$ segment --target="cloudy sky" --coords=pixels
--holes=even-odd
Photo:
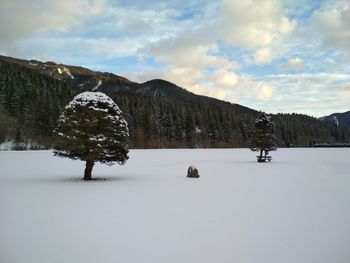
[[[342,112],[350,110],[350,1],[336,0],[244,0],[180,0],[176,1],[138,0],[62,0],[58,1],[32,0],[0,0],[0,54],[29,59],[50,60],[60,63],[84,66],[95,70],[112,72],[135,81],[141,82],[156,78],[168,80],[195,93],[206,95],[271,113],[282,112],[292,112],[303,113],[318,117],[335,112]]]

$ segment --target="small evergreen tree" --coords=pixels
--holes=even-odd
[[[260,151],[260,154],[257,160],[259,162],[264,162],[269,151],[273,151],[277,150],[277,146],[275,142],[274,129],[274,123],[270,121],[270,117],[263,112],[255,122],[255,128],[251,131],[250,135],[249,146],[252,151]]]
[[[95,162],[111,165],[115,163],[124,164],[128,158],[128,154],[127,139],[129,135],[127,123],[121,116],[122,112],[112,99],[103,93],[99,92],[83,92],[75,97],[66,107],[59,119],[55,131],[57,139],[54,149],[55,156],[64,157],[86,161],[86,166],[84,174],[84,180],[91,180],[91,173]]]

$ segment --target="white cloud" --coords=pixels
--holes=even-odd
[[[344,106],[348,101],[349,65],[340,66],[339,55],[350,58],[349,50],[350,44],[350,8],[347,1],[323,2],[320,8],[314,12],[315,4],[309,4],[307,0],[287,0],[287,11],[283,0],[251,0],[247,1],[235,0],[209,1],[156,1],[146,2],[137,0],[125,3],[100,0],[54,1],[36,0],[30,1],[17,0],[3,2],[0,11],[0,23],[6,26],[0,27],[0,52],[8,50],[11,45],[21,57],[35,57],[43,60],[68,61],[72,64],[97,65],[111,65],[120,58],[132,57],[136,64],[133,69],[129,60],[124,72],[115,72],[138,82],[156,78],[165,79],[196,93],[215,97],[255,108],[259,106],[261,110],[281,111],[305,109],[309,107],[320,112],[323,106],[317,106],[315,100],[327,102],[334,107],[340,107],[340,97]],[[284,69],[300,70],[301,74],[284,74],[274,75],[276,68],[274,62],[277,58],[283,61],[277,68]],[[302,73],[304,62],[301,58],[307,58],[308,69],[322,71],[315,74]],[[271,75],[258,78],[255,74],[256,69],[260,75],[268,69]],[[303,17],[298,23],[288,17]],[[113,67],[105,66],[104,70],[113,71]],[[123,67],[118,64],[118,70]],[[339,87],[343,87],[342,94]]]
[[[347,49],[349,52],[350,46],[350,4],[348,3],[341,7],[342,8],[323,10],[319,10],[314,12],[312,18],[312,22],[315,29],[323,35],[323,40],[326,45],[338,47]]]
[[[266,100],[271,98],[273,95],[276,88],[273,85],[264,83],[259,83],[257,86],[258,94],[258,98],[262,100]]]
[[[198,94],[212,96],[221,99],[227,98],[225,88],[234,87],[238,80],[238,75],[233,70],[241,66],[236,62],[216,54],[218,48],[212,35],[208,34],[207,27],[195,30],[189,30],[187,29],[176,36],[160,40],[140,50],[140,54],[146,57],[151,56],[158,62],[167,65],[165,69],[148,71],[147,74],[137,74],[136,78],[143,81],[159,76],[173,82],[178,85]]]
[[[222,6],[222,16],[218,23],[218,32],[223,40],[230,45],[253,52],[253,57],[245,59],[246,64],[250,65],[254,64],[258,65],[269,64],[273,62],[273,60],[282,56],[287,52],[289,48],[286,44],[297,25],[296,21],[291,20],[287,15],[280,0],[252,0],[248,1],[232,0],[224,0]]]
[[[342,60],[350,61],[350,5],[348,1],[334,1],[330,2],[326,2],[318,9],[313,12],[306,26],[299,29],[299,36],[301,43],[307,45],[311,43],[310,52],[318,53],[330,51],[336,52]]]
[[[214,39],[207,32],[207,28],[200,28],[196,30],[189,30],[185,29],[184,31],[178,33],[176,36],[163,39],[148,45],[139,52],[145,56],[149,56],[151,55],[155,57],[157,61],[178,67],[196,67],[202,69],[208,67],[218,67],[226,69],[229,68],[236,68],[239,66],[237,62],[231,61],[224,57],[215,54],[218,49]]]
[[[136,81],[143,82],[153,79],[164,79],[174,83],[179,86],[187,89],[194,92],[201,92],[202,90],[198,84],[204,76],[200,70],[196,68],[190,67],[166,67],[168,68],[158,70],[154,69],[148,69],[140,73],[135,73],[133,72],[129,73],[125,73],[126,77]]]
[[[288,69],[295,70],[299,70],[304,69],[304,61],[300,58],[299,57],[295,57],[290,59],[285,63],[279,65],[280,68],[283,69],[290,70]]]
[[[93,60],[110,59],[122,56],[137,56],[142,59],[151,57],[150,49],[157,47],[156,43],[167,45],[185,30],[189,28],[195,28],[198,23],[197,18],[186,20],[176,20],[176,16],[181,15],[176,9],[169,9],[167,5],[152,2],[143,8],[134,5],[126,6],[119,3],[106,3],[102,0],[88,1],[79,0],[70,5],[70,1],[64,0],[58,3],[54,2],[41,6],[44,13],[33,7],[24,16],[23,20],[29,20],[33,18],[36,24],[28,23],[32,29],[25,33],[14,30],[16,37],[12,38],[5,35],[4,39],[8,42],[6,46],[0,42],[0,51],[17,56],[56,59],[65,60],[75,54],[76,59],[89,57]],[[202,56],[202,49],[208,50],[211,44],[205,42],[202,47],[196,46],[195,57],[187,59],[191,60],[202,58],[198,63],[222,65],[229,63],[228,59],[211,56]],[[10,6],[21,16],[20,2]],[[169,62],[172,58],[167,59],[165,54],[159,54],[159,61]],[[9,26],[15,26],[18,22],[11,16]],[[184,63],[180,66],[186,66],[186,56],[183,56]],[[48,15],[50,19],[40,15],[43,13]],[[178,47],[174,46],[171,51],[175,51]],[[161,47],[156,51],[161,53]],[[57,51],[61,54],[57,58]],[[11,30],[6,27],[6,32]],[[85,20],[88,16],[89,21]]]
[[[223,69],[218,69],[220,70],[216,70],[212,75],[210,79],[214,84],[220,87],[225,87],[230,88],[234,87],[237,83],[239,79],[238,75],[234,72]]]
[[[85,1],[81,0],[73,1],[68,0],[54,1],[36,0],[32,1],[22,0],[17,0],[13,1],[1,2],[0,15],[0,37],[1,35],[0,42],[1,46],[7,46],[18,40],[26,38],[41,32],[51,30],[66,31],[71,27],[81,25],[82,20],[92,16],[97,15],[102,11],[105,4],[104,0],[99,0]]]
[[[207,23],[205,26],[194,29],[187,29],[175,35],[155,42],[146,46],[139,51],[144,57],[151,56],[158,62],[166,65],[166,67],[158,70],[154,69],[148,70],[139,74],[127,74],[131,78],[140,81],[145,81],[154,78],[164,78],[178,85],[196,93],[234,102],[238,102],[253,99],[267,100],[273,97],[276,88],[268,83],[254,81],[248,76],[241,76],[235,72],[240,66],[237,62],[230,60],[223,56],[217,55],[218,47],[216,42],[218,35],[215,30],[218,24],[214,23]],[[260,45],[261,47],[257,51],[254,63],[263,64],[270,63],[277,53],[273,53],[269,46]],[[282,17],[276,20],[281,24],[278,29],[281,34],[289,33],[290,29],[287,25],[291,25],[286,18]],[[273,37],[274,33],[269,31]],[[271,16],[271,12],[266,14]],[[271,31],[273,26],[271,22]]]
[[[331,81],[350,81],[350,74],[332,73],[328,73],[320,72],[318,73],[310,73],[290,74],[285,74],[267,75],[264,77],[269,78],[281,79],[290,80],[296,80],[301,79],[305,80],[324,81],[326,80]]]
[[[256,83],[248,76],[240,76],[235,71],[240,65],[236,62],[216,54],[218,47],[216,41],[221,32],[216,32],[218,24],[213,22],[212,24],[208,23],[205,26],[192,30],[187,29],[175,36],[163,39],[147,46],[140,51],[143,56],[151,56],[158,62],[167,65],[165,69],[155,70],[149,71],[145,74],[137,74],[136,79],[144,81],[155,77],[162,76],[178,85],[200,94],[228,100],[252,97],[258,98],[266,100],[272,97],[276,87],[266,84]],[[295,25],[283,16],[280,7],[277,2],[266,1],[259,6],[265,10],[258,13],[266,20],[257,22],[252,13],[249,13],[249,6],[245,10],[248,14],[248,19],[254,20],[250,25],[250,32],[259,31],[253,36],[258,38],[257,42],[253,45],[248,44],[245,48],[252,46],[260,46],[254,58],[254,63],[259,64],[263,64],[270,63],[276,56],[277,52],[272,52],[270,48],[273,44],[268,41],[264,44],[261,44],[261,29],[267,26],[268,30],[264,31],[268,38],[274,38],[279,39],[281,34],[288,34]],[[245,17],[242,17],[242,31],[247,21]],[[273,29],[278,23],[278,30]],[[238,0],[236,5],[240,5]],[[227,40],[226,35],[223,39]],[[225,4],[229,4],[226,0]],[[262,25],[265,21],[266,25]],[[255,27],[259,27],[258,31]],[[247,40],[252,39],[248,37]]]
[[[222,100],[226,100],[227,96],[227,91],[223,89],[218,88],[216,89],[209,89],[207,96],[208,94],[208,96],[216,98]]]
[[[268,64],[271,63],[272,59],[273,59],[273,55],[270,49],[268,48],[261,48],[257,50],[254,56],[254,63],[258,65],[264,64]]]
[[[300,74],[284,74],[265,76],[262,82],[275,88],[271,97],[262,104],[262,108],[267,111],[275,112],[292,112],[308,114],[319,117],[338,111],[348,111],[350,103],[350,74],[306,73]],[[259,85],[261,89],[257,89],[257,92],[261,91],[263,95],[269,95],[269,88],[262,89],[263,85]],[[256,80],[258,83],[260,80]]]
[[[291,33],[295,26],[295,22],[289,20],[287,16],[285,16],[281,2],[277,0],[253,0],[249,1],[229,0],[223,0],[223,18],[220,24],[220,31],[224,40],[229,43],[247,48],[257,48],[269,46],[274,42],[279,40],[283,35]]]

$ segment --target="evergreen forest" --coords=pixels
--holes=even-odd
[[[95,90],[104,92],[114,100],[123,112],[123,116],[127,120],[130,132],[129,148],[157,148],[238,147],[248,147],[249,134],[254,125],[255,119],[260,115],[258,111],[236,104],[194,94],[169,82],[157,79],[142,83],[133,82],[119,76],[109,73],[95,72],[84,68],[63,65],[52,62],[27,61],[0,56],[0,142],[11,141],[15,144],[17,149],[40,149],[51,148],[54,140],[53,133],[60,115],[68,103],[78,94],[84,91]],[[324,122],[310,116],[299,114],[271,114],[271,119],[275,125],[275,134],[279,147],[311,147],[316,144],[323,143],[350,143],[350,130],[330,122]],[[63,75],[61,68],[68,74]]]

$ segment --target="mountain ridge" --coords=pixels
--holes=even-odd
[[[84,91],[102,91],[112,98],[121,108],[129,124],[130,132],[130,146],[134,148],[216,147],[247,147],[248,133],[260,112],[244,106],[193,93],[166,80],[156,79],[138,83],[112,73],[93,71],[87,68],[34,60],[24,60],[0,56],[0,121],[0,143],[5,140],[15,140],[20,145],[31,143],[48,147],[53,143],[52,134],[59,116],[66,104],[77,94]],[[331,123],[321,121],[310,116],[299,114],[271,114],[272,118],[276,125],[276,134],[279,146],[311,146],[316,143],[325,143],[346,142],[350,141],[350,130],[335,126]]]
[[[335,124],[336,125],[340,125],[342,126],[350,129],[350,111],[345,111],[347,112],[337,113],[333,113],[329,115],[319,118],[320,120],[330,122]]]
[[[103,81],[96,90],[108,93],[119,91],[121,88],[125,91],[129,89],[134,89],[135,92],[139,94],[160,96],[165,94],[160,91],[166,89],[168,90],[175,89],[187,95],[195,96],[240,106],[255,111],[255,110],[239,104],[221,100],[211,97],[194,93],[169,81],[161,79],[153,79],[139,83],[113,73],[108,72],[94,71],[85,67],[58,63],[51,61],[44,62],[32,59],[30,60],[21,59],[0,55],[0,60],[21,65],[33,70],[37,70],[41,73],[50,76],[59,80],[63,80],[73,85],[77,85],[81,87],[86,91],[91,90],[99,84],[99,80]],[[65,68],[69,70],[69,74],[65,73]],[[58,70],[63,71],[60,74]],[[91,78],[88,80],[85,78]]]

